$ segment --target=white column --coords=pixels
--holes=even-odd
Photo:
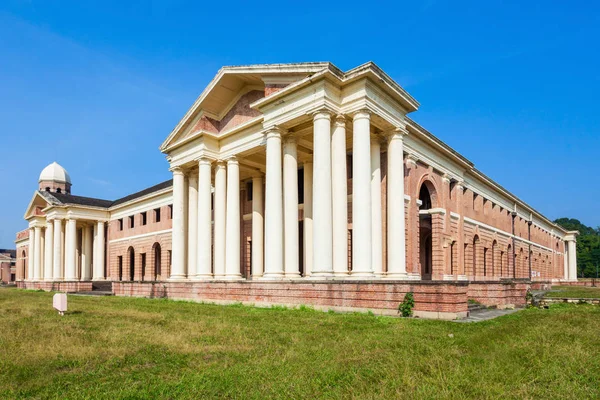
[[[252,278],[258,278],[263,276],[264,260],[264,210],[263,187],[263,180],[262,176],[257,176],[253,178],[252,185]]]
[[[371,262],[373,271],[376,276],[381,276],[383,273],[383,249],[382,226],[382,213],[381,190],[381,177],[380,158],[381,148],[379,138],[373,138],[371,141],[371,206],[372,236],[372,251]]]
[[[185,177],[182,169],[177,167],[173,169],[173,209],[172,232],[172,257],[171,274],[170,279],[177,280],[185,278],[185,242],[186,238],[185,231],[185,213],[184,209],[185,205]]]
[[[35,266],[34,268],[35,263],[34,259],[35,247],[35,233],[33,228],[30,228],[29,231],[28,254],[28,263],[27,280],[34,280],[34,272]]]
[[[198,189],[197,228],[197,243],[195,247],[197,248],[197,263],[195,276],[189,274],[188,276],[193,279],[212,279],[212,258],[211,254],[212,234],[211,211],[211,161],[206,158],[200,158],[199,163]]]
[[[388,257],[387,268],[387,278],[396,279],[406,278],[405,223],[404,182],[403,139],[405,134],[404,130],[398,129],[388,136],[387,173],[387,253]]]
[[[572,282],[577,280],[577,269],[576,246],[576,240],[570,240],[566,243],[568,243],[569,268],[570,272],[569,273],[569,278]]]
[[[226,232],[225,228],[226,222],[226,197],[227,173],[225,163],[221,161],[216,163],[215,174],[214,210],[214,274],[215,278],[223,278],[225,275],[225,246]]]
[[[92,259],[93,235],[94,228],[93,225],[87,225],[83,227],[82,244],[82,268],[81,281],[88,281],[92,279]]]
[[[564,271],[564,279],[567,280],[569,279],[568,257],[568,245],[565,241],[564,243],[564,251],[563,255]]]
[[[286,278],[299,278],[299,237],[298,214],[298,174],[297,151],[296,137],[287,137],[284,143],[283,152],[283,169],[284,207],[284,254],[285,274]]]
[[[77,280],[76,269],[76,262],[77,240],[77,234],[76,219],[67,219],[66,222],[65,247],[65,281],[72,281]]]
[[[196,276],[198,249],[197,247],[198,241],[198,185],[199,185],[198,173],[194,169],[189,173],[188,182],[188,226],[187,264],[187,268],[184,269],[188,278]]]
[[[372,276],[372,232],[371,197],[371,174],[370,131],[370,112],[361,110],[354,115],[353,124],[353,187],[352,220],[353,225],[352,236],[352,276]]]
[[[303,209],[304,221],[303,229],[304,235],[304,276],[307,277],[311,275],[313,262],[313,162],[306,162],[304,165],[304,211]]]
[[[240,259],[241,245],[240,218],[241,220],[240,207],[239,170],[239,163],[235,157],[227,159],[227,201],[226,224],[226,279],[237,279],[241,278],[240,268],[241,264]]]
[[[278,278],[284,276],[283,253],[283,220],[282,189],[282,160],[281,133],[276,130],[272,130],[267,133],[266,140],[266,183],[265,228],[265,268],[264,277],[268,279]]]
[[[332,172],[332,241],[333,249],[332,254],[334,275],[338,276],[344,276],[348,275],[348,203],[347,198],[346,135],[346,118],[342,115],[336,116],[335,126],[332,135],[331,152]]]
[[[50,281],[52,280],[53,262],[53,248],[54,244],[53,240],[54,226],[52,220],[47,220],[46,228],[45,233],[45,249],[44,264],[44,275],[43,273],[44,280]]]
[[[34,248],[33,246],[34,269],[33,280],[37,281],[41,279],[41,227],[37,226],[34,229]]]
[[[62,219],[54,219],[53,245],[53,280],[62,280],[62,257],[63,249],[62,244],[63,228]]]
[[[313,263],[311,276],[324,277],[333,275],[333,238],[332,213],[331,135],[331,116],[329,112],[324,111],[314,114],[313,141],[313,166],[314,170],[313,179]]]
[[[104,274],[105,254],[105,222],[98,220],[94,228],[95,235],[94,236],[94,253],[93,276],[93,280],[104,280],[105,278]]]

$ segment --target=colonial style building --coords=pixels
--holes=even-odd
[[[17,278],[23,287],[40,287],[67,290],[91,290],[93,281],[111,281],[115,294],[263,303],[308,304],[323,307],[387,310],[397,307],[398,297],[413,290],[424,316],[454,316],[464,314],[467,297],[480,297],[525,282],[576,281],[576,232],[567,232],[475,168],[473,164],[408,117],[420,104],[372,62],[344,72],[329,63],[301,63],[223,67],[160,147],[170,164],[174,179],[114,201],[71,195],[71,177],[56,162],[45,168],[25,215],[30,227],[17,235]]]

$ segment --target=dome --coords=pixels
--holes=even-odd
[[[64,168],[54,161],[53,163],[44,168],[40,175],[39,182],[46,181],[50,181],[71,184],[70,176]]]

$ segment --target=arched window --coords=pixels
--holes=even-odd
[[[421,187],[419,195],[419,200],[423,203],[420,207],[420,209],[424,210],[428,210],[432,208],[432,203],[431,196],[426,184],[424,182]]]
[[[475,235],[473,240],[472,257],[472,267],[473,271],[472,271],[474,280],[477,275],[478,253],[479,236]]]
[[[56,193],[61,193],[62,191],[62,189],[61,188],[57,188],[56,191]]]
[[[507,267],[506,276],[509,277],[510,275],[511,265],[512,267],[513,261],[512,246],[509,244],[507,248],[507,264],[506,262]]]
[[[491,258],[490,263],[491,269],[491,273],[492,277],[497,275],[496,266],[497,246],[497,242],[495,239],[492,244],[491,253]]]

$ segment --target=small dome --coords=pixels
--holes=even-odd
[[[54,161],[53,163],[44,168],[39,177],[39,182],[46,181],[51,181],[71,184],[70,176],[64,168]]]

